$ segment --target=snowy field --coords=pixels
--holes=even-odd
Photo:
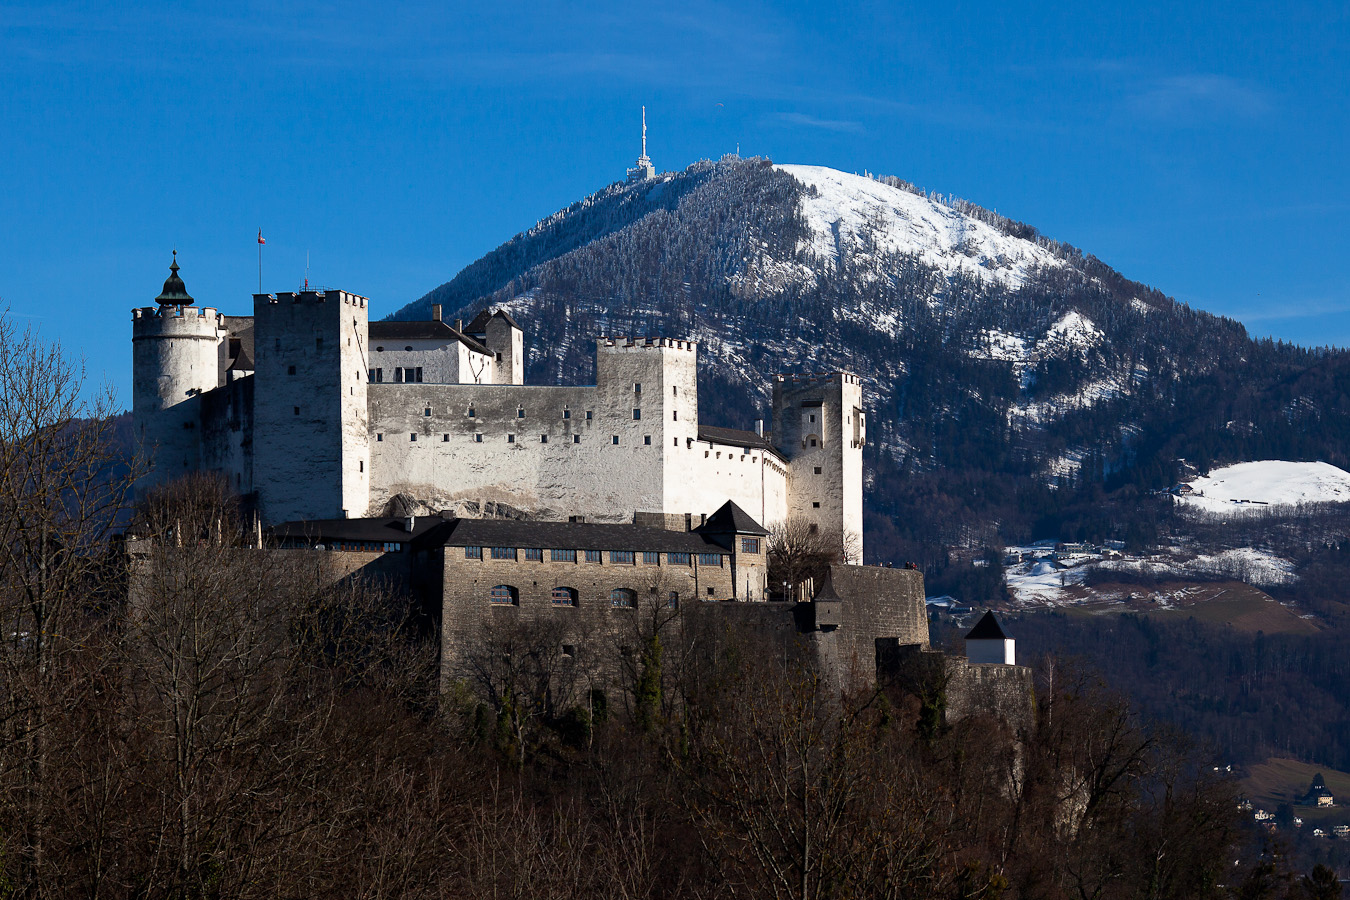
[[[1287,507],[1308,503],[1350,502],[1350,473],[1326,463],[1269,460],[1235,464],[1212,470],[1209,476],[1194,479],[1189,484],[1195,493],[1181,498],[1181,502],[1192,511],[1225,514],[1240,512],[1258,514],[1274,507]]]
[[[866,177],[817,166],[781,165],[775,167],[817,191],[817,196],[803,198],[803,214],[813,235],[805,247],[820,258],[838,260],[843,256],[866,256],[871,241],[879,252],[915,254],[923,261],[949,274],[958,271],[1015,286],[1023,284],[1033,268],[1044,266],[1059,267],[1065,264],[1031,241],[1010,237],[977,220],[931,200]]]

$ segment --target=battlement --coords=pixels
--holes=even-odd
[[[775,382],[781,383],[786,387],[795,387],[813,384],[822,384],[835,383],[861,385],[862,381],[859,376],[843,371],[836,371],[832,372],[805,373],[795,374],[778,374],[774,376]]]
[[[697,345],[694,341],[657,337],[598,336],[596,340],[598,349],[612,349],[619,350],[665,348],[692,351],[696,351]]]
[[[218,323],[224,318],[216,308],[209,307],[179,306],[170,306],[137,308],[133,310],[133,321],[145,318],[170,319],[208,318]]]
[[[133,310],[133,339],[181,338],[217,340],[220,331],[225,327],[223,315],[214,307],[168,306],[139,308]]]
[[[369,298],[336,289],[326,289],[324,290],[311,290],[296,292],[280,292],[276,294],[253,294],[255,305],[277,305],[285,303],[300,304],[298,303],[323,304],[331,300],[360,308],[365,308]]]

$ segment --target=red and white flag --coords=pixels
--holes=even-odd
[[[259,230],[257,240],[257,244],[262,245],[266,243],[266,242],[261,233],[261,230]]]

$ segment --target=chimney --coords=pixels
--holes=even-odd
[[[433,304],[431,308],[432,319],[438,322],[442,320],[442,306],[439,304]]]
[[[455,330],[461,332],[463,331],[463,319],[455,319]]]
[[[756,419],[754,425],[754,430],[757,436],[762,438],[764,434],[764,419]]]

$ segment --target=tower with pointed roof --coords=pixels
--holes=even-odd
[[[168,276],[154,306],[133,311],[133,425],[136,439],[154,464],[147,484],[167,481],[201,468],[199,434],[201,396],[219,386],[219,350],[225,331],[223,318],[215,308],[197,306],[179,273],[175,249]]]
[[[639,182],[656,178],[656,173],[653,165],[647,154],[647,128],[645,118],[645,106],[642,106],[642,147],[641,154],[633,167],[627,170],[627,178],[629,182]]]

